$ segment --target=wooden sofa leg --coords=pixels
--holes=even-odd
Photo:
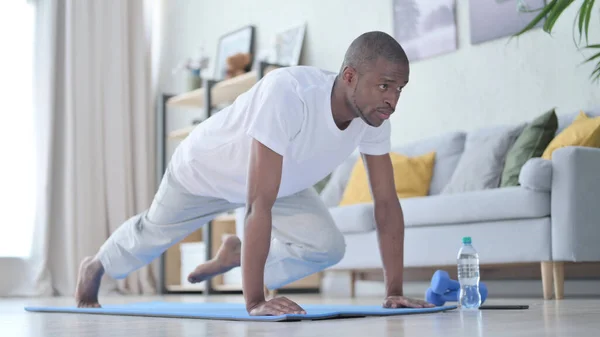
[[[350,273],[350,292],[351,298],[355,298],[356,294],[356,283],[357,273],[355,270],[351,270]]]
[[[553,273],[554,287],[555,297],[558,301],[564,298],[564,262],[553,262]]]
[[[552,298],[553,284],[553,262],[549,261],[541,261],[541,272],[543,287],[543,296],[546,301]]]

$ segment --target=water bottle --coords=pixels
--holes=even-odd
[[[462,240],[463,244],[458,253],[457,259],[458,267],[458,280],[460,284],[459,297],[459,305],[461,309],[478,309],[481,304],[481,296],[479,290],[480,275],[479,272],[479,258],[478,254],[472,245],[471,238],[465,236]]]

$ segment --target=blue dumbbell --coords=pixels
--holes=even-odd
[[[452,280],[447,272],[443,270],[437,270],[434,274],[432,278],[430,287],[434,293],[441,295],[445,294],[449,291],[456,290],[460,289],[460,284],[457,280]]]
[[[425,300],[428,302],[433,304],[437,306],[441,306],[445,304],[445,302],[458,302],[459,289],[451,290],[441,294],[436,293],[432,288],[428,288],[425,295]],[[479,292],[481,296],[481,301],[483,305],[487,297],[488,293],[487,286],[482,281],[479,285]]]

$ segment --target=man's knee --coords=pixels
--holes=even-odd
[[[308,250],[306,258],[322,264],[326,267],[337,264],[345,255],[346,245],[344,237],[342,233],[338,231],[330,231],[327,233],[315,233],[316,240],[315,245]]]

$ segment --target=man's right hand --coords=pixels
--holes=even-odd
[[[288,314],[306,314],[305,310],[299,306],[299,305],[285,297],[278,297],[270,300],[261,302],[253,306],[248,309],[248,313],[252,316],[276,316]]]

